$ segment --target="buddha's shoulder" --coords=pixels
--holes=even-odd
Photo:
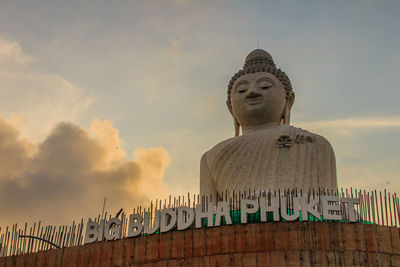
[[[324,137],[320,135],[301,128],[296,127],[292,126],[285,126],[290,128],[291,135],[292,139],[293,137],[298,139],[302,137],[306,139],[305,141],[309,141],[314,144],[317,145],[330,145],[329,141]],[[282,125],[281,128],[284,128]]]
[[[304,142],[310,143],[310,145],[315,147],[318,148],[327,149],[331,149],[332,151],[332,147],[328,140],[324,137],[320,135],[301,128],[287,125],[281,125],[280,128],[279,132],[279,136],[278,138],[282,136],[287,136],[291,138],[293,143],[306,143]]]
[[[236,136],[222,141],[215,145],[210,149],[204,153],[201,160],[207,162],[207,163],[211,163],[220,152],[230,145],[237,142],[241,139],[241,136]]]
[[[310,143],[310,145],[318,149],[330,150],[333,152],[332,146],[326,138],[318,134],[313,133],[307,130],[289,125],[282,125],[275,128],[260,131],[254,134],[244,135],[233,137],[222,141],[217,144],[203,154],[202,159],[210,163],[223,151],[229,150],[229,148],[234,149],[236,143],[241,143],[245,139],[251,139],[257,136],[262,135],[274,141],[278,141],[279,138],[290,138],[292,143]]]

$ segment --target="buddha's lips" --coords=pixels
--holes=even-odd
[[[262,102],[263,100],[262,96],[259,96],[255,97],[246,97],[246,102],[250,105],[254,105]]]

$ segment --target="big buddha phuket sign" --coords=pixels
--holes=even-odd
[[[344,219],[354,223],[357,219],[358,215],[356,206],[361,202],[358,198],[340,198],[337,196],[321,196],[314,199],[304,196],[300,196],[291,198],[292,204],[292,208],[288,210],[288,198],[283,196],[276,196],[269,199],[262,197],[254,199],[241,199],[240,204],[240,224],[248,224],[248,215],[260,213],[260,222],[267,222],[267,214],[272,214],[274,221],[294,221],[298,220],[307,221],[310,215],[319,220],[326,220],[339,221]],[[153,219],[149,211],[142,214],[131,214],[128,221],[126,237],[135,237],[145,234],[164,233],[173,230],[184,230],[194,226],[194,228],[201,228],[205,220],[207,227],[217,227],[221,225],[222,221],[227,225],[232,224],[231,210],[228,202],[221,201],[214,205],[209,203],[209,209],[205,209],[203,205],[199,204],[194,208],[183,206],[174,209],[168,208],[155,211]],[[89,219],[86,229],[84,244],[98,241],[122,239],[122,222],[119,218],[115,217],[108,220],[102,220],[95,222]]]

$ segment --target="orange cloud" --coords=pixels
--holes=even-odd
[[[66,120],[71,121],[76,121],[87,108],[94,102],[94,98],[88,90],[80,87],[58,75],[40,71],[32,64],[33,58],[25,53],[17,42],[6,39],[0,35],[0,113],[8,115],[10,111],[16,112],[25,116],[27,122],[17,129],[26,135],[37,140],[42,140],[50,129],[56,122]]]
[[[56,125],[45,139],[41,143],[27,145],[27,141],[21,137],[17,128],[0,116],[0,209],[2,213],[0,219],[0,225],[8,225],[15,222],[33,221],[41,219],[47,223],[62,224],[84,217],[95,216],[101,213],[103,198],[107,197],[107,210],[112,213],[116,213],[121,207],[127,210],[156,197],[166,196],[167,186],[163,180],[164,173],[171,161],[169,154],[164,148],[138,148],[133,152],[134,160],[125,160],[126,153],[120,146],[122,142],[118,136],[118,130],[113,127],[110,122],[94,119],[89,132],[71,123],[62,122]],[[32,146],[36,147],[35,154],[30,151]]]

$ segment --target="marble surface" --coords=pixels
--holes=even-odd
[[[302,189],[307,191],[311,188],[326,188],[333,189],[337,188],[336,175],[335,156],[332,148],[328,141],[323,137],[292,126],[282,125],[256,131],[226,140],[218,144],[204,154],[201,160],[200,177],[201,175],[200,192],[204,194],[222,192],[226,190],[232,191],[259,190],[279,190],[294,188]],[[277,141],[282,136],[291,138],[291,143],[281,138],[282,142]]]
[[[226,191],[265,190],[301,189],[307,191],[313,188],[337,189],[335,156],[331,145],[324,137],[290,125],[290,111],[294,101],[294,95],[290,81],[284,72],[277,68],[270,54],[258,48],[247,56],[243,69],[234,75],[229,83],[227,105],[233,119],[235,131],[235,137],[220,142],[204,154],[201,159],[200,174],[200,194],[213,194]]]

